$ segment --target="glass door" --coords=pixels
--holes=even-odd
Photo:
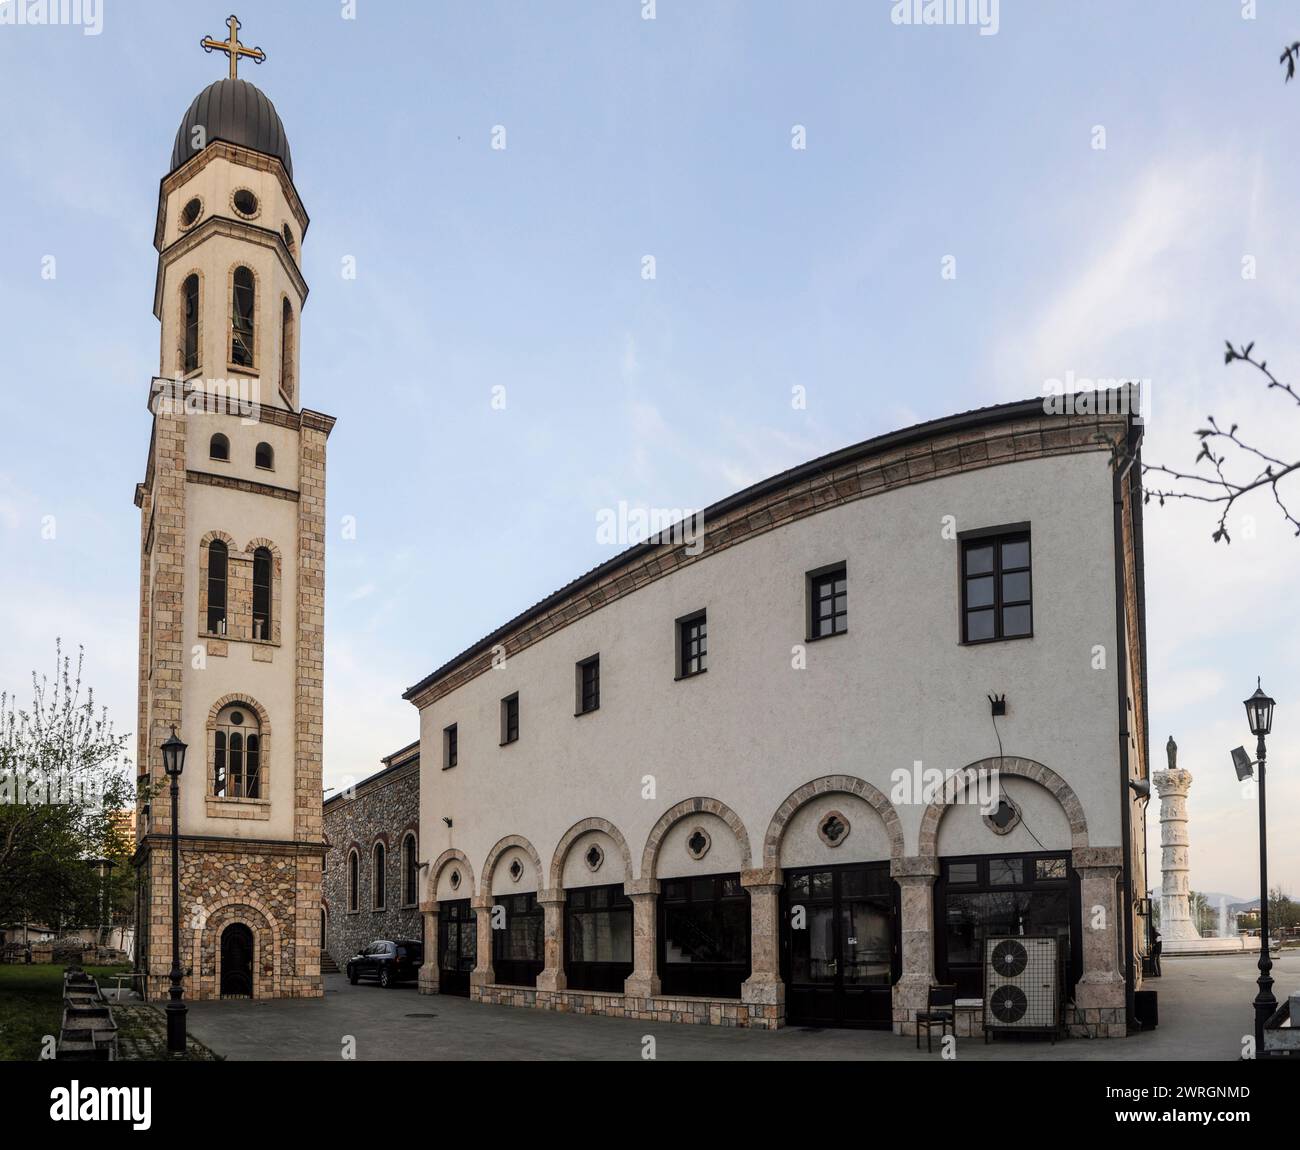
[[[465,996],[469,996],[470,976],[476,963],[476,922],[468,899],[439,903],[438,929],[439,993]]]
[[[890,1028],[892,1024],[891,987],[898,969],[897,890],[889,877],[888,862],[787,871],[783,911],[782,948],[787,990],[787,1020],[794,1025]]]

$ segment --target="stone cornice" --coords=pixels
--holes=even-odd
[[[1111,451],[1106,439],[1128,436],[1130,416],[1118,414],[1045,414],[1042,400],[1006,405],[924,425],[849,448],[769,479],[703,511],[705,546],[691,555],[698,542],[647,542],[633,547],[553,594],[440,667],[402,696],[421,709],[492,668],[493,651],[499,646],[509,658],[576,620],[679,569],[762,534],[827,509],[917,483],[1007,463],[1070,454]]]
[[[186,483],[218,487],[297,502],[300,497],[297,491],[272,485],[262,482],[192,470],[186,470]]]
[[[168,196],[215,160],[222,159],[258,170],[272,172],[276,177],[299,226],[300,235],[305,236],[310,220],[292,181],[279,158],[222,140],[214,140],[183,165],[161,179],[154,242],[155,248],[161,252],[165,223],[165,204]]]
[[[165,266],[178,260],[211,236],[217,235],[241,240],[271,249],[276,253],[284,269],[293,281],[304,306],[310,290],[281,233],[233,217],[217,214],[208,217],[181,236],[164,250],[160,251],[156,274],[153,313],[158,320],[162,319],[163,274]]]
[[[272,855],[318,857],[323,856],[325,848],[323,842],[315,842],[208,836],[192,836],[181,834],[178,839],[182,850],[189,853],[200,852],[219,853],[236,852],[242,856],[253,851]],[[154,847],[164,851],[170,851],[171,835],[152,832],[141,837],[132,859],[132,866],[139,866],[144,856]]]

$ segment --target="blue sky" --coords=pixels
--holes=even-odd
[[[1300,4],[1226,1],[1075,4],[1001,0],[998,28],[894,26],[890,0],[807,4],[659,2],[647,21],[640,0],[591,3],[358,4],[352,21],[337,2],[245,3],[241,38],[268,51],[267,63],[240,69],[273,99],[290,136],[298,188],[313,220],[302,251],[311,293],[302,328],[302,400],[340,419],[330,443],[329,517],[356,516],[357,539],[328,541],[326,782],[361,776],[418,732],[402,690],[499,623],[611,553],[595,539],[595,511],[609,506],[699,507],[778,470],[876,433],[984,404],[1041,394],[1047,378],[1137,376],[1153,381],[1148,457],[1190,466],[1205,413],[1229,414],[1264,445],[1296,453],[1300,413],[1221,360],[1222,339],[1253,340],[1276,368],[1300,375],[1295,211],[1300,85],[1283,86],[1277,54],[1300,34]],[[124,731],[134,728],[138,520],[130,495],[146,464],[148,379],[159,369],[152,236],[158,188],[185,107],[226,65],[197,48],[203,34],[223,37],[227,6],[106,0],[100,36],[69,27],[0,27],[0,210],[0,327],[9,350],[0,437],[0,683],[11,688],[51,660],[55,635],[87,647],[88,674]],[[1299,542],[1262,500],[1253,537],[1242,523],[1230,548],[1209,543],[1210,509],[1172,506],[1148,515],[1153,760],[1173,732],[1192,773],[1193,886],[1253,895],[1254,802],[1233,783],[1226,749],[1248,740],[1240,704],[1260,673],[1279,702],[1271,780],[1274,874],[1300,896],[1300,741]],[[807,388],[806,410],[790,406],[794,385]]]

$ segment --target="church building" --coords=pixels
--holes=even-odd
[[[491,1003],[643,1019],[767,1028],[790,1024],[913,1029],[934,984],[955,985],[960,1000],[984,995],[988,941],[1008,936],[1049,939],[1058,1024],[1076,1036],[1122,1037],[1132,1017],[1145,936],[1144,780],[1148,777],[1141,494],[1135,458],[1142,424],[1101,394],[1058,413],[1038,399],[986,408],[871,439],[774,476],[707,508],[688,531],[666,533],[616,555],[488,634],[405,692],[420,713],[420,843],[425,950],[420,989]],[[973,1030],[979,1013],[962,1013],[961,1033]],[[1016,1013],[1011,989],[998,1007]]]
[[[184,112],[160,187],[154,243],[159,256],[153,307],[161,326],[159,374],[150,387],[151,432],[144,478],[134,493],[140,516],[140,581],[137,868],[139,878],[137,963],[149,998],[165,997],[171,965],[171,805],[160,746],[174,731],[188,748],[179,784],[180,956],[187,998],[320,995],[322,845],[321,770],[326,441],[335,420],[302,406],[298,333],[307,293],[299,259],[309,220],[294,184],[289,141],[270,99],[236,73],[240,57],[261,60],[262,52],[239,45],[233,16],[228,40],[203,43],[230,56],[229,77],[208,85]]]

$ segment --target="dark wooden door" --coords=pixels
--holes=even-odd
[[[252,996],[253,990],[252,969],[254,945],[253,935],[249,927],[241,923],[233,923],[225,928],[221,937],[221,975],[220,992],[221,996]]]
[[[466,997],[469,995],[470,975],[476,963],[476,921],[468,899],[439,903],[438,933],[439,993]]]

